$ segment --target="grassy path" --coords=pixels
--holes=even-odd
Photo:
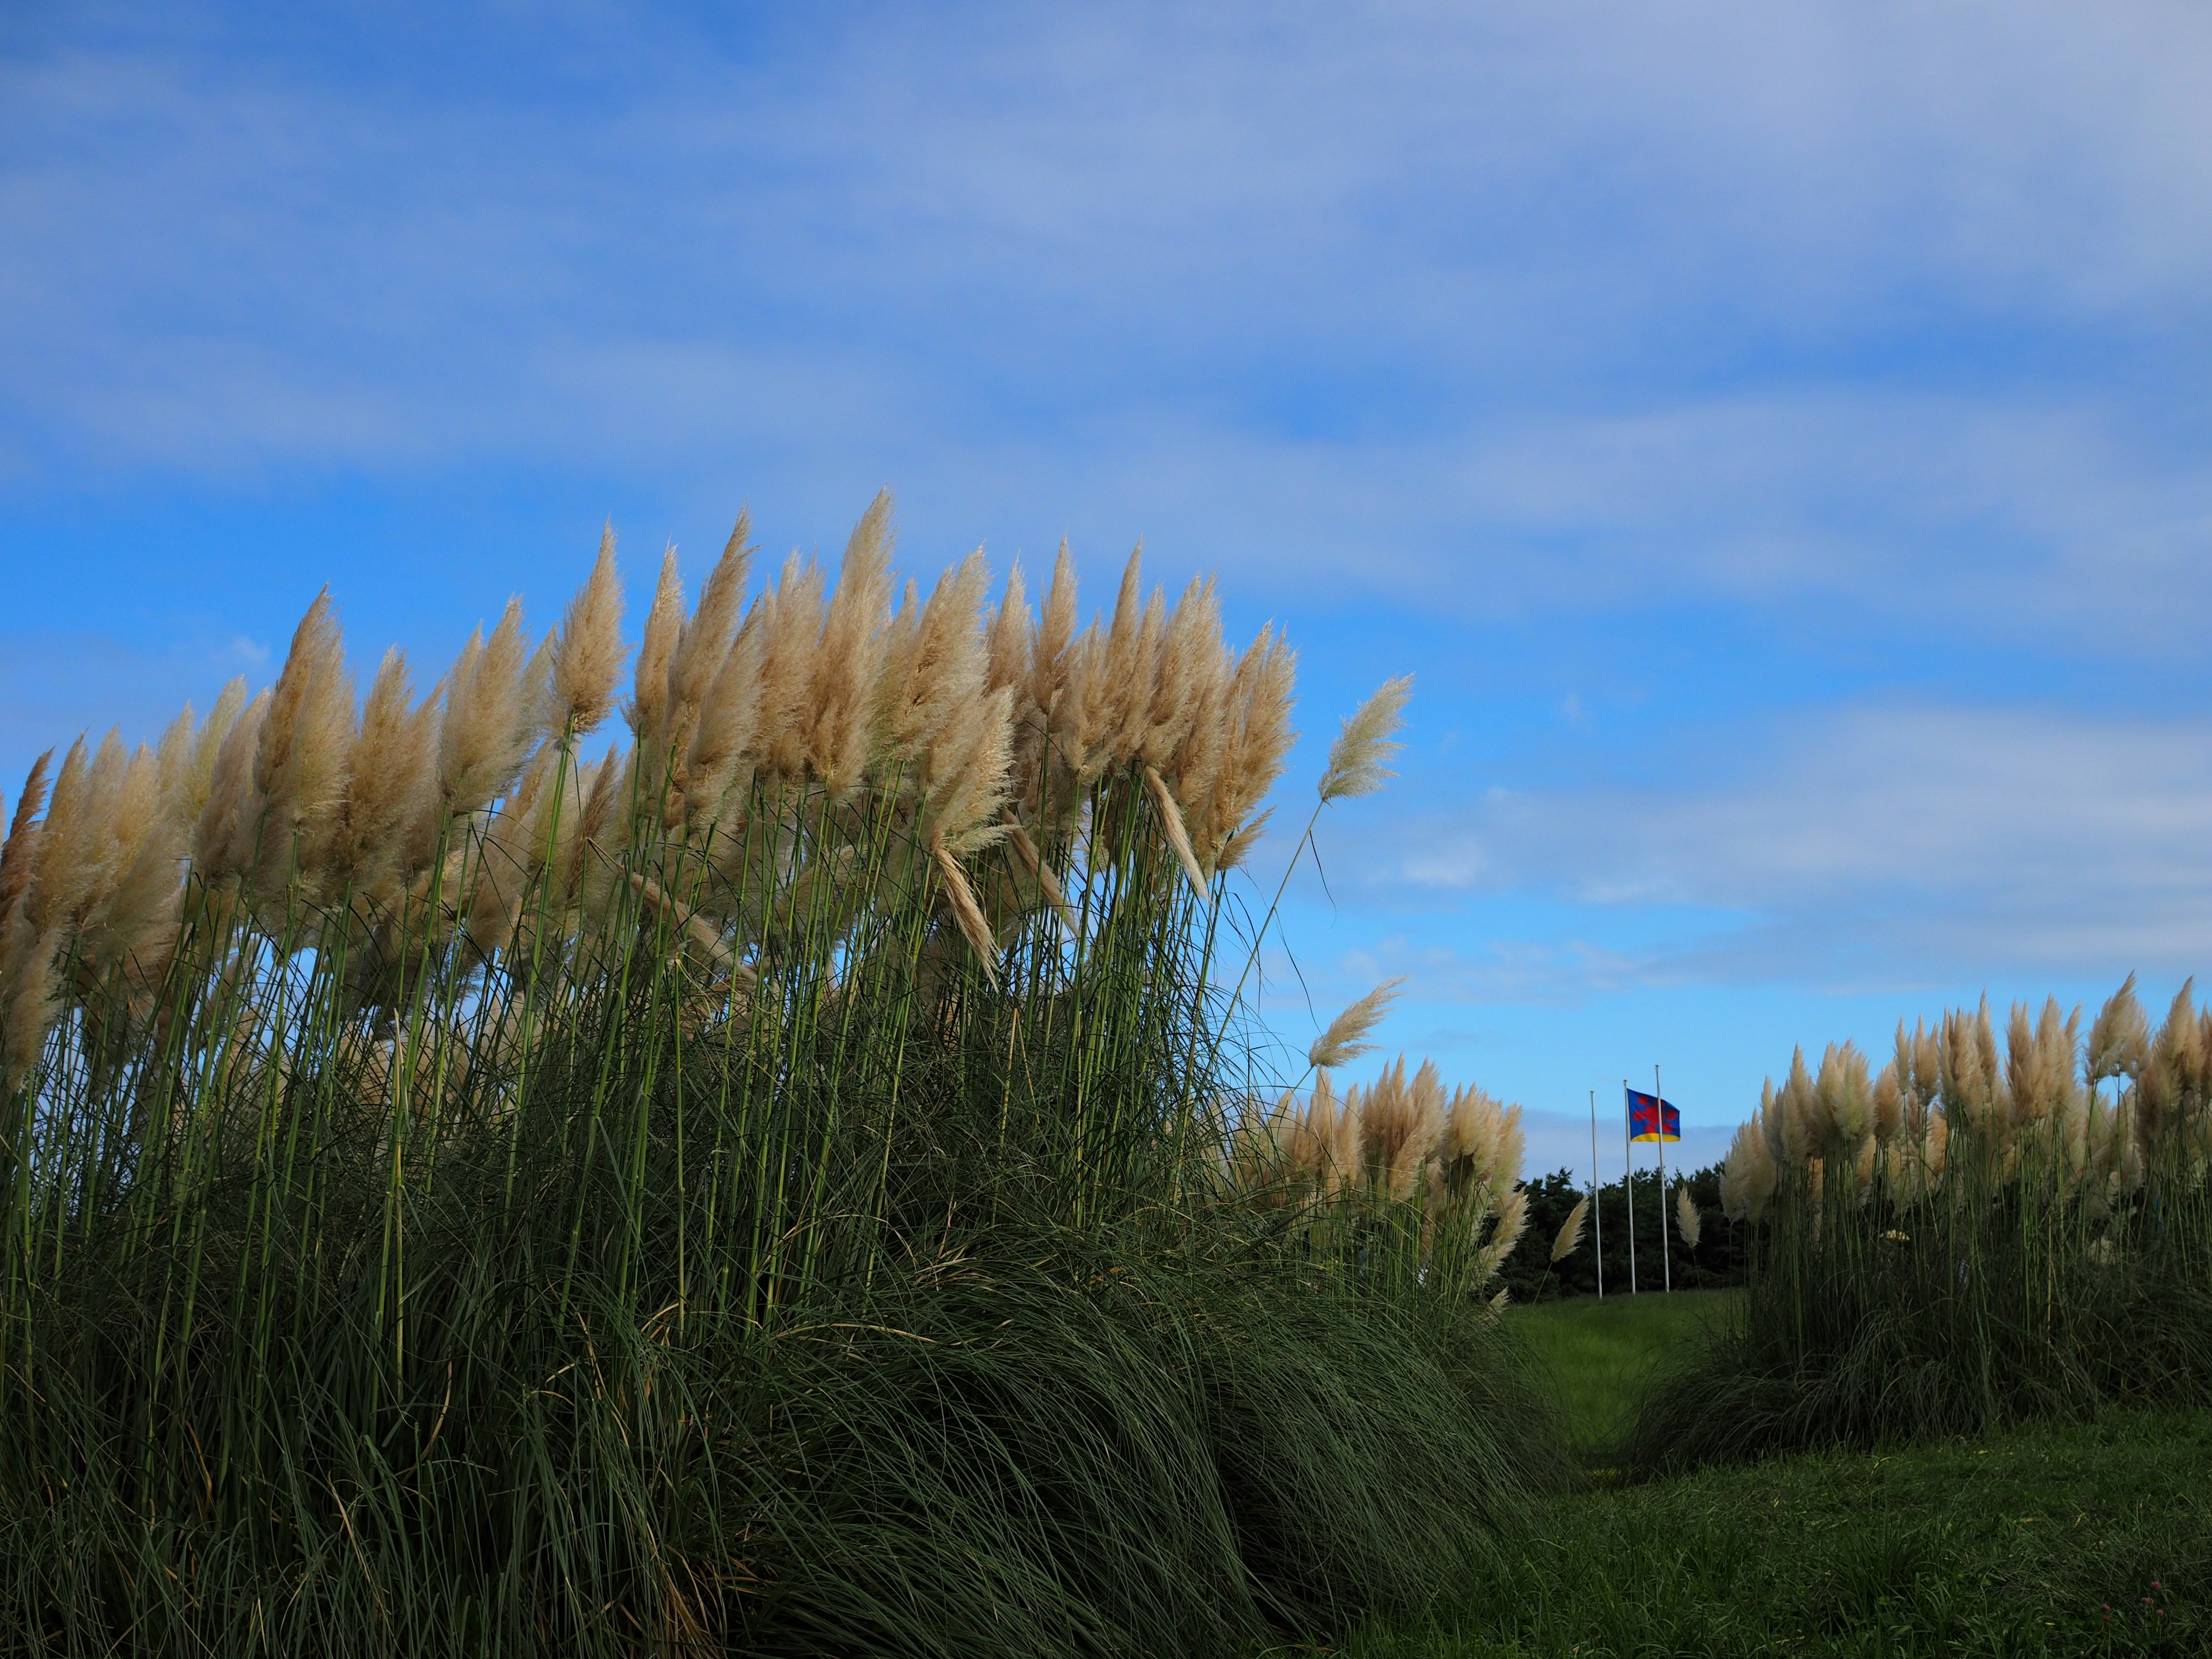
[[[1601,1457],[1613,1437],[1620,1419],[1650,1368],[1679,1344],[1696,1340],[1705,1328],[1729,1316],[1741,1295],[1735,1291],[1707,1291],[1574,1298],[1509,1309],[1508,1320],[1549,1366],[1560,1396],[1571,1442],[1585,1458]]]
[[[2044,1425],[1983,1438],[1885,1451],[1815,1454],[1623,1488],[1590,1487],[1550,1504],[1534,1536],[1512,1545],[1496,1574],[1444,1602],[1426,1627],[1366,1630],[1345,1646],[1346,1659],[1521,1659],[1528,1656],[2051,1656],[2212,1653],[2212,1414],[2115,1412],[2093,1423]],[[1716,1296],[1552,1304],[1516,1312],[1525,1334],[1553,1365],[1577,1443],[1595,1455],[1643,1370],[1727,1305]]]

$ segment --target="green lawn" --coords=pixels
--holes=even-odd
[[[1571,1442],[1584,1458],[1601,1457],[1614,1437],[1621,1415],[1653,1365],[1677,1345],[1697,1340],[1705,1326],[1729,1316],[1741,1297],[1738,1291],[1705,1291],[1572,1298],[1510,1308],[1507,1319],[1548,1364],[1559,1389]]]
[[[2212,1413],[2115,1413],[2092,1425],[2043,1425],[1999,1437],[1877,1454],[1820,1454],[1563,1498],[1492,1581],[1471,1587],[1426,1630],[1369,1631],[1343,1650],[1351,1659],[1499,1659],[1510,1655],[2006,1655],[2203,1654],[2212,1644]]]
[[[2113,1413],[2092,1424],[2043,1425],[1984,1438],[1871,1453],[1826,1452],[1622,1487],[1599,1470],[1589,1487],[1548,1502],[1532,1537],[1510,1543],[1498,1570],[1482,1583],[1447,1590],[1426,1627],[1368,1629],[1345,1646],[1346,1659],[1516,1659],[1536,1656],[2064,1656],[2212,1653],[2212,1413]],[[1636,1388],[1655,1363],[1730,1310],[1731,1291],[1579,1299],[1516,1308],[1508,1316],[1555,1376],[1570,1431],[1587,1462],[1601,1459]]]

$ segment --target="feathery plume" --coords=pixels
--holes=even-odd
[[[35,760],[21,792],[5,842],[0,845],[0,925],[3,925],[21,902],[28,884],[34,860],[33,850],[39,832],[38,817],[47,798],[49,772],[52,752],[50,749]]]
[[[250,866],[257,823],[252,763],[270,694],[266,688],[243,708],[221,740],[210,771],[205,802],[195,823],[191,849],[191,869],[203,883],[212,884],[234,879]]]
[[[435,704],[427,701],[416,707],[404,656],[395,647],[386,652],[364,702],[345,766],[345,787],[309,862],[319,871],[330,892],[368,890],[401,864],[405,828],[426,809],[435,757],[434,743]]]
[[[479,811],[512,787],[525,763],[540,711],[532,706],[523,642],[520,599],[512,599],[488,641],[474,635],[450,673],[440,732],[438,786],[446,814],[457,818]]]
[[[1247,823],[1251,812],[1278,777],[1295,734],[1289,726],[1296,653],[1267,626],[1237,661],[1224,700],[1223,750],[1210,806],[1197,839],[1202,860],[1211,856],[1218,865],[1230,841],[1242,838],[1248,827],[1256,835],[1259,825]]]
[[[1886,1147],[1897,1133],[1904,1120],[1905,1106],[1903,1086],[1899,1083],[1898,1067],[1893,1060],[1886,1064],[1875,1080],[1872,1091],[1873,1137],[1876,1144]]]
[[[1164,628],[1153,665],[1151,694],[1144,714],[1144,729],[1135,745],[1135,759],[1153,769],[1170,765],[1189,733],[1203,707],[1200,693],[1203,680],[1218,659],[1220,629],[1219,605],[1213,580],[1193,578]]]
[[[751,553],[749,513],[740,512],[723,551],[704,584],[691,615],[680,624],[668,659],[666,696],[656,732],[648,733],[665,747],[670,763],[679,761],[714,678],[726,659],[735,631]]]
[[[295,836],[334,807],[344,787],[344,765],[351,744],[354,710],[351,681],[345,670],[341,638],[326,589],[316,598],[297,627],[287,659],[274,688],[258,735],[253,781],[264,832]],[[291,878],[295,852],[292,847],[264,845],[256,874],[264,891],[280,890]]]
[[[1157,592],[1149,604],[1144,600],[1141,586],[1142,543],[1138,544],[1125,568],[1112,620],[1105,636],[1100,671],[1089,685],[1097,738],[1120,763],[1130,759],[1141,742],[1158,651],[1164,628],[1164,602]]]
[[[776,580],[763,594],[760,602],[761,650],[760,687],[756,717],[757,734],[752,747],[758,771],[766,776],[794,781],[805,775],[810,726],[805,716],[824,626],[823,593],[827,579],[817,560],[801,561],[795,550],[788,556]]]
[[[190,703],[163,738],[160,756],[165,812],[181,823],[196,823],[207,805],[217,754],[246,705],[246,682],[241,676],[227,682],[205,720],[193,726]]]
[[[1526,1190],[1517,1187],[1507,1194],[1498,1207],[1490,1239],[1475,1260],[1474,1279],[1478,1285],[1486,1282],[1496,1273],[1520,1241],[1527,1224],[1528,1195]]]
[[[878,493],[848,538],[837,586],[831,598],[813,661],[808,712],[807,763],[835,802],[847,799],[859,787],[870,755],[872,712],[888,641],[884,626],[891,584],[888,568],[894,540],[890,491]]]
[[[684,759],[682,803],[688,831],[694,835],[710,824],[723,823],[725,802],[744,781],[744,757],[756,744],[763,686],[763,660],[767,633],[761,608],[757,605],[738,630],[707,691]]]
[[[1557,1232],[1551,1249],[1550,1261],[1554,1265],[1573,1254],[1580,1246],[1590,1206],[1590,1200],[1586,1196],[1579,1200]]]
[[[988,570],[980,550],[942,576],[921,611],[902,684],[891,698],[886,748],[904,755],[933,745],[942,734],[956,729],[983,696],[988,660],[976,623]]]
[[[1872,1103],[1865,1058],[1854,1042],[1826,1046],[1814,1085],[1815,1109],[1821,1135],[1831,1147],[1854,1154],[1862,1141],[1870,1139],[1873,1127]]]
[[[565,614],[552,661],[552,690],[559,730],[574,738],[595,730],[610,710],[623,653],[620,629],[624,600],[615,560],[615,538],[610,523],[605,527],[592,572],[572,599]]]
[[[1147,788],[1156,805],[1164,836],[1176,855],[1194,894],[1201,904],[1210,902],[1211,892],[1189,840],[1180,807],[1158,770],[1149,764],[1143,769]]]
[[[2132,972],[2103,1006],[2091,1026],[2087,1042],[2087,1079],[2093,1087],[2108,1077],[2134,1078],[2140,1073],[2148,1056],[2149,1036],[2148,1022],[2135,992],[2136,975]]]
[[[168,952],[181,886],[182,825],[165,811],[159,762],[154,752],[142,746],[129,761],[110,811],[110,877],[85,919],[77,949],[82,972],[95,980],[125,962],[135,969],[136,983],[128,988],[132,998],[143,994]]]
[[[1382,982],[1339,1014],[1308,1050],[1310,1066],[1325,1072],[1374,1051],[1366,1039],[1387,1013],[1406,981],[1401,975]]]
[[[987,687],[991,690],[1010,685],[1026,694],[1030,667],[1030,641],[1035,625],[1028,609],[1021,563],[1018,557],[1012,562],[1001,603],[989,612],[986,622]]]
[[[634,690],[623,711],[634,733],[642,738],[663,729],[668,689],[668,670],[684,622],[684,601],[675,548],[672,545],[665,550],[653,605],[649,611],[634,673]]]
[[[1794,1050],[1791,1068],[1774,1103],[1773,1121],[1779,1127],[1777,1162],[1802,1169],[1816,1155],[1825,1129],[1815,1101],[1814,1087],[1800,1047]]]
[[[1267,823],[1274,810],[1271,806],[1249,819],[1224,842],[1213,863],[1218,872],[1225,872],[1241,866],[1257,842],[1264,834]]]
[[[1074,637],[1077,612],[1077,585],[1073,564],[1064,538],[1059,547],[1053,576],[1030,649],[1030,702],[1057,725],[1060,702],[1069,666],[1068,650]]]
[[[941,845],[933,850],[933,858],[945,887],[946,896],[957,924],[976,954],[988,981],[995,988],[998,982],[995,940],[961,866],[950,851]]]
[[[923,756],[920,778],[932,848],[965,856],[1004,837],[1002,811],[1012,737],[1010,721],[1012,687],[1004,687],[956,713],[956,726],[941,732]]]
[[[1701,1235],[1701,1219],[1698,1209],[1692,1200],[1686,1183],[1679,1183],[1677,1190],[1676,1213],[1678,1232],[1683,1243],[1692,1251],[1698,1248]]]
[[[1442,1090],[1432,1063],[1425,1061],[1409,1084],[1402,1055],[1366,1091],[1361,1116],[1361,1151],[1371,1180],[1392,1200],[1410,1198],[1420,1171],[1431,1161],[1443,1126]]]
[[[1328,763],[1318,788],[1322,803],[1374,793],[1392,773],[1383,763],[1405,746],[1394,738],[1406,726],[1401,714],[1411,691],[1412,676],[1403,676],[1386,682],[1345,724],[1329,753]]]
[[[1006,811],[1006,841],[1032,879],[1036,881],[1045,901],[1071,939],[1077,937],[1078,928],[1074,913],[1050,865],[1044,859],[1040,849],[1008,807]]]
[[[1723,1211],[1734,1219],[1755,1223],[1763,1218],[1776,1190],[1778,1172],[1766,1135],[1755,1120],[1738,1127],[1723,1168],[1722,1184]],[[1771,1083],[1765,1093],[1771,1098]]]

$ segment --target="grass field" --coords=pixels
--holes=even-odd
[[[1622,1488],[1597,1484],[1555,1501],[1534,1537],[1513,1547],[1500,1570],[1419,1628],[1370,1628],[1345,1645],[1347,1659],[1505,1659],[1505,1656],[1825,1656],[2189,1654],[2212,1648],[2212,1413],[2114,1411],[2091,1423],[2042,1425],[1998,1436],[1875,1452],[1813,1454]],[[1595,1452],[1639,1375],[1723,1305],[1717,1293],[1696,1300],[1645,1297],[1521,1309],[1513,1319],[1559,1374],[1570,1424],[1580,1443]]]
[[[1507,1315],[1509,1324],[1547,1361],[1559,1391],[1571,1443],[1584,1460],[1602,1460],[1615,1435],[1622,1413],[1655,1363],[1684,1340],[1694,1340],[1704,1327],[1727,1316],[1741,1295],[1735,1291],[1707,1291],[1571,1298],[1513,1308]]]

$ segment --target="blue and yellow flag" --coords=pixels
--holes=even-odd
[[[1680,1139],[1679,1112],[1674,1105],[1652,1094],[1629,1089],[1626,1090],[1632,1141],[1675,1142]]]

